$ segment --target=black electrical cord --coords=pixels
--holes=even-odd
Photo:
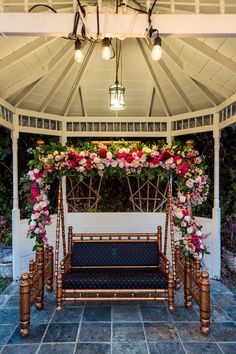
[[[34,9],[38,7],[45,7],[49,9],[55,13],[57,13],[57,11],[55,9],[48,5],[44,4],[39,4],[35,5],[28,10],[29,13]]]

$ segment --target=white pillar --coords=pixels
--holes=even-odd
[[[66,195],[66,177],[62,177],[62,197],[64,210],[65,226],[65,227],[67,231],[68,223],[68,205]],[[61,144],[64,145],[65,145],[67,141],[66,128],[66,123],[64,120],[62,123],[62,134],[60,140]]]
[[[167,132],[166,141],[168,145],[172,145],[172,139],[173,141],[172,132],[172,125],[171,127],[172,123],[171,120],[168,120],[167,125]]]
[[[13,198],[12,221],[12,247],[13,269],[13,279],[15,280],[19,279],[21,274],[20,259],[21,255],[20,250],[20,220],[19,199],[18,194],[18,143],[19,133],[17,125],[12,132],[12,147],[13,169]],[[14,122],[18,120],[18,116],[14,114],[13,118]]]
[[[220,175],[220,140],[219,119],[219,115],[217,112],[214,116],[214,129],[213,133],[214,141],[214,205],[212,213],[213,213],[213,234],[209,236],[213,238],[212,247],[211,256],[214,262],[212,267],[213,277],[220,278],[221,276],[221,222],[220,199],[219,200],[220,193],[220,189],[219,185]]]

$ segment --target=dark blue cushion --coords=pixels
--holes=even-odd
[[[157,242],[83,242],[73,243],[72,250],[72,256],[71,261],[72,266],[139,266],[149,266],[153,265],[157,266],[159,263],[158,250],[158,246]]]
[[[63,288],[66,289],[167,289],[167,280],[166,275],[162,273],[159,269],[155,268],[94,268],[80,268],[76,269],[73,269],[65,275],[63,282]]]

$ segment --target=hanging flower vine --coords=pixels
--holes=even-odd
[[[178,144],[158,146],[148,146],[140,143],[130,144],[124,142],[122,146],[114,144],[99,146],[87,143],[81,147],[65,146],[54,144],[37,147],[34,151],[34,158],[29,163],[30,170],[23,180],[23,187],[28,197],[28,209],[32,215],[29,220],[28,237],[36,239],[34,250],[42,242],[47,245],[46,226],[50,223],[49,206],[47,195],[50,182],[57,177],[75,175],[81,180],[97,174],[110,176],[115,175],[122,177],[129,175],[137,177],[143,180],[155,178],[158,174],[165,181],[171,176],[177,186],[177,194],[174,204],[173,211],[175,224],[181,234],[179,244],[186,257],[196,259],[202,259],[203,254],[209,254],[204,242],[208,235],[202,232],[202,226],[199,221],[189,215],[186,206],[186,193],[190,191],[192,206],[201,205],[207,198],[209,187],[208,177],[206,173],[207,168],[203,156],[200,156],[198,151],[189,146],[182,146]]]

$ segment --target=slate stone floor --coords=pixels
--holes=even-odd
[[[0,354],[7,354],[121,354],[175,354],[224,353],[231,354],[236,353],[236,295],[232,294],[221,282],[212,281],[211,297],[212,315],[211,334],[207,337],[202,336],[199,331],[199,319],[198,308],[195,304],[191,310],[185,309],[183,305],[183,291],[179,291],[176,296],[176,306],[174,312],[170,313],[165,303],[145,302],[108,302],[66,303],[62,311],[56,312],[55,305],[54,294],[47,294],[45,298],[45,309],[41,312],[32,307],[31,312],[31,334],[29,338],[23,339],[19,336],[19,295],[18,284],[12,283],[0,297]]]

